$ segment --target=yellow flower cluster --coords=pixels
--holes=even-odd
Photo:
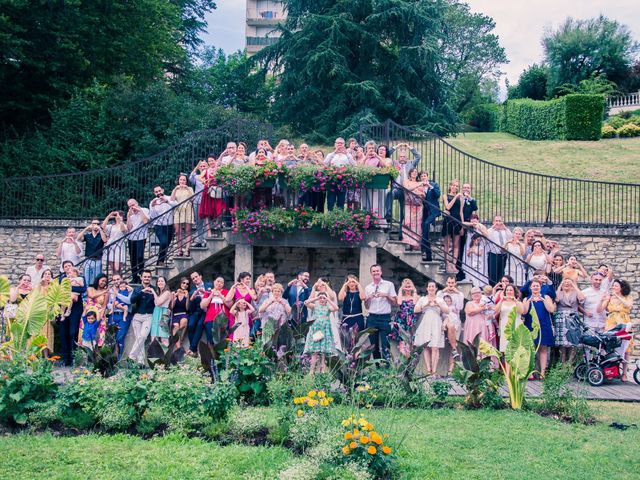
[[[355,388],[356,392],[361,393],[369,391],[371,389],[370,385],[366,384],[362,385],[360,385]]]
[[[295,397],[293,400],[294,405],[306,406],[312,409],[319,407],[329,407],[333,403],[334,399],[333,397],[327,396],[326,392],[322,390],[310,390],[306,396],[299,397]],[[297,409],[297,414],[298,418],[304,414],[304,409]]]
[[[367,421],[362,414],[359,419],[352,416],[342,421],[342,426],[348,430],[344,433],[344,440],[348,442],[342,449],[343,455],[349,455],[361,448],[370,456],[374,456],[380,453],[384,455],[388,455],[392,453],[392,448],[384,444],[384,439],[389,438],[386,433],[384,437],[374,430],[374,425]]]

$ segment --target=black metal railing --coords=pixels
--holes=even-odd
[[[466,278],[478,286],[492,284],[504,274],[508,274],[513,278],[516,285],[520,286],[525,283],[529,274],[535,269],[522,258],[506,249],[504,245],[499,245],[484,235],[480,229],[474,230],[471,226],[452,216],[438,207],[438,212],[443,221],[437,223],[441,229],[444,224],[461,231],[466,229],[468,238],[478,237],[477,254],[470,256],[468,251],[471,241],[467,242],[458,247],[464,249],[461,257],[453,257],[453,244],[446,250],[443,241],[430,241],[429,245],[433,259],[460,269],[464,272]],[[430,232],[422,232],[425,208],[422,198],[396,182],[392,180],[392,188],[402,194],[395,197],[402,197],[404,206],[401,214],[402,205],[396,200],[391,211],[391,225],[402,232],[402,238],[406,243],[422,250],[422,241],[424,233],[428,236]],[[489,252],[499,255],[497,272],[489,272]]]
[[[445,191],[450,180],[456,179],[461,183],[470,183],[473,188],[473,196],[478,200],[479,214],[482,219],[491,219],[496,215],[501,215],[506,223],[514,225],[584,227],[640,227],[640,184],[626,184],[543,175],[534,171],[544,171],[544,165],[532,165],[532,171],[528,172],[494,164],[463,152],[435,134],[406,128],[389,120],[384,123],[360,126],[360,143],[370,140],[390,145],[406,142],[417,149],[421,156],[419,169],[429,172],[432,179],[437,179]]]
[[[116,240],[108,240],[104,247],[91,258],[85,258],[75,266],[82,271],[89,268],[91,261],[97,260],[101,266],[101,270],[109,279],[114,274],[120,274],[124,278],[137,282],[142,270],[156,267],[169,265],[176,257],[184,257],[189,256],[192,245],[205,243],[210,231],[213,236],[219,235],[222,230],[226,229],[229,221],[229,210],[225,202],[218,218],[202,218],[203,224],[201,229],[196,221],[196,213],[202,200],[203,193],[199,192],[174,205],[163,214],[155,217],[149,217],[149,221],[135,228]],[[158,228],[165,224],[167,218],[171,218],[170,235],[165,243],[160,242],[161,235],[168,232],[159,232]],[[136,258],[130,248],[132,241],[145,240],[141,246],[142,250]],[[180,231],[176,230],[176,225],[180,225]],[[142,259],[139,263],[135,258]]]
[[[254,148],[258,140],[263,138],[271,140],[272,128],[269,124],[246,121],[231,121],[213,130],[193,132],[178,143],[150,157],[123,164],[115,167],[83,172],[30,177],[11,177],[0,180],[0,218],[50,218],[84,220],[95,216],[101,217],[107,212],[122,208],[128,198],[142,199],[147,197],[156,185],[167,187],[175,184],[175,179],[180,172],[190,172],[198,161],[205,159],[208,154],[213,152],[218,156],[229,141],[245,141],[250,150]]]

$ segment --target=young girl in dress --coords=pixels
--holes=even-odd
[[[239,299],[231,308],[230,313],[234,316],[235,320],[234,325],[239,325],[234,332],[234,341],[240,343],[242,347],[248,347],[250,344],[250,316],[255,310],[253,306],[243,299]]]
[[[305,306],[312,311],[313,323],[308,332],[304,349],[304,354],[311,354],[310,376],[312,376],[316,373],[324,373],[328,371],[326,363],[326,356],[335,353],[335,345],[331,326],[330,313],[338,311],[338,306],[328,298],[327,293],[321,292],[316,296],[305,301]]]
[[[446,294],[442,297],[449,310],[449,314],[444,316],[443,329],[446,333],[450,327],[454,328],[458,336],[461,329],[461,322],[459,312],[450,295]],[[449,376],[452,373],[455,366],[455,362],[454,355],[457,355],[457,337],[456,340],[456,344],[451,346],[451,351],[449,357]]]

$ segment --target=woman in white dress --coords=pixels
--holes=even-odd
[[[513,231],[513,238],[503,246],[507,251],[513,255],[508,258],[507,273],[513,280],[516,286],[522,286],[526,283],[525,276],[525,264],[517,259],[523,260],[526,247],[522,240],[523,236],[523,231],[520,227],[516,227]]]
[[[319,293],[325,293],[329,301],[337,305],[338,303],[337,295],[331,288],[329,280],[325,278],[321,278],[313,285],[309,300],[316,300]],[[330,311],[330,322],[336,350],[343,351],[340,333],[340,328],[341,322],[338,311]]]
[[[496,315],[499,315],[499,351],[505,354],[508,343],[505,334],[505,328],[509,318],[509,316],[514,308],[516,309],[516,326],[522,322],[521,316],[518,312],[520,307],[520,303],[516,296],[516,289],[512,284],[506,286],[502,298],[495,306]]]
[[[532,243],[532,252],[526,257],[526,262],[534,268],[529,268],[529,278],[532,279],[535,271],[540,270],[546,273],[550,272],[553,261],[552,257],[545,251],[542,241],[537,240]]]
[[[465,259],[463,267],[469,267],[464,269],[465,277],[470,279],[473,285],[481,288],[489,283],[486,261],[486,244],[485,239],[488,235],[488,230],[479,220],[479,216],[474,212],[470,218],[470,222],[462,222],[468,231],[466,243],[464,247]]]
[[[123,220],[123,212],[115,211],[109,214],[102,223],[102,227],[108,238],[105,249],[106,255],[106,259],[108,263],[108,270],[110,275],[117,274],[121,274],[123,266],[126,261],[126,243],[123,239],[128,230],[126,224]],[[115,220],[113,224],[108,223],[111,219]]]
[[[449,315],[449,309],[444,300],[437,297],[437,288],[435,282],[429,281],[427,285],[427,295],[420,298],[415,306],[414,311],[417,314],[422,312],[422,317],[417,327],[414,339],[414,345],[418,347],[424,345],[423,356],[425,366],[428,375],[435,375],[439,359],[440,348],[444,348],[445,340],[443,325],[443,315]]]

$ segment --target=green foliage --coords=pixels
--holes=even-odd
[[[526,99],[507,101],[506,106],[506,121],[503,127],[505,131],[530,140],[550,140],[554,139],[579,140],[596,140],[600,138],[604,103],[602,95],[593,95],[571,94],[558,99],[547,101],[537,101]]]
[[[576,85],[570,84],[564,84],[556,88],[556,95],[561,96],[574,93],[589,95],[599,95],[610,96],[617,93],[617,88],[616,84],[608,80],[602,75],[594,75],[590,78],[582,80]]]
[[[547,95],[547,85],[549,73],[549,69],[544,66],[533,64],[523,71],[519,78],[517,85],[508,91],[508,99],[526,98],[534,100],[545,100]]]
[[[258,53],[256,57],[264,67],[270,66],[279,73],[275,93],[274,114],[277,119],[292,126],[295,131],[327,138],[339,132],[353,135],[357,123],[364,118],[383,120],[388,117],[405,125],[417,125],[443,134],[452,130],[455,118],[447,102],[447,92],[438,66],[444,59],[439,46],[444,42],[441,28],[446,7],[444,3],[428,2],[386,2],[337,0],[311,3],[305,0],[284,0],[284,5],[288,13],[287,20],[281,27],[280,41]]]
[[[182,0],[169,2],[160,0],[141,0],[134,2],[115,0],[107,4],[100,2],[31,2],[22,1],[4,2],[2,13],[2,34],[0,42],[3,59],[0,71],[0,123],[4,126],[12,126],[21,131],[32,128],[35,123],[46,124],[49,110],[59,102],[68,100],[75,89],[90,86],[94,80],[111,84],[122,78],[131,78],[136,84],[145,85],[168,73],[176,74],[184,70],[188,63],[189,53],[201,43],[198,36],[204,28],[204,14],[215,7],[213,0]]]
[[[618,136],[622,138],[626,138],[640,136],[640,127],[634,124],[630,123],[624,125],[617,129]]]
[[[26,354],[15,353],[12,358],[0,358],[0,423],[24,425],[27,421],[28,413],[52,399],[55,394],[57,387],[53,380],[52,371],[52,363],[45,359],[28,358]]]
[[[453,374],[454,379],[466,388],[465,405],[469,408],[499,408],[503,405],[503,401],[499,395],[498,390],[501,384],[502,377],[499,371],[494,370],[491,358],[487,356],[480,358],[480,345],[482,341],[479,333],[471,346],[463,342],[458,343],[458,349],[461,356],[462,362],[455,367]]]
[[[494,132],[499,130],[499,119],[500,111],[503,107],[501,105],[493,104],[484,104],[474,107],[465,113],[463,121],[482,132]]]
[[[616,129],[612,126],[608,124],[604,124],[606,125],[603,125],[601,134],[602,138],[615,138],[617,134]]]
[[[235,385],[241,397],[252,404],[257,405],[267,404],[269,397],[267,387],[267,383],[273,374],[274,368],[272,361],[266,356],[262,349],[255,345],[245,348],[232,345],[225,354],[224,360],[226,367],[225,373],[228,377],[229,381]]]
[[[565,84],[578,85],[581,81],[602,73],[610,81],[617,83],[627,76],[638,48],[638,44],[633,38],[630,29],[626,26],[600,15],[599,17],[585,20],[576,20],[569,17],[556,31],[550,30],[546,32],[542,40],[545,56],[545,64],[549,65],[550,75],[548,87],[548,94],[553,95],[557,87]]]
[[[554,415],[571,422],[580,423],[593,423],[594,418],[593,412],[583,397],[576,393],[568,386],[573,376],[573,367],[569,364],[559,364],[548,371],[545,376],[541,398],[541,402],[538,408],[540,412],[546,415]]]
[[[451,388],[451,384],[449,382],[442,380],[438,380],[431,383],[430,386],[435,395],[438,400],[443,401],[447,399],[449,392]]]

